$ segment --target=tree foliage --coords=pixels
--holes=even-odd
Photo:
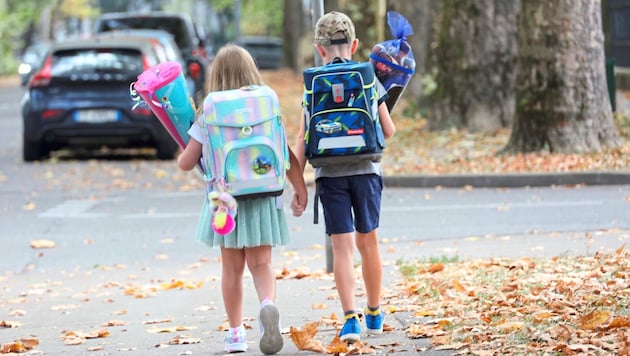
[[[90,18],[96,16],[99,12],[92,0],[63,0],[60,7],[60,11],[65,17],[69,17],[81,19],[85,19]]]
[[[29,1],[17,0],[0,0],[0,38],[3,38],[0,42],[0,74],[14,72],[17,64],[16,58],[25,42],[22,36],[26,29],[33,23],[37,22],[41,9],[52,2],[52,0],[33,0]]]

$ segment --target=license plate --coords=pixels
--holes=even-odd
[[[101,123],[116,122],[120,120],[120,114],[118,110],[80,110],[75,112],[75,121],[85,123]]]

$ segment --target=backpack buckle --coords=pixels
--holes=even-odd
[[[344,100],[344,87],[343,83],[332,84],[332,89],[333,99],[335,103],[342,103]]]

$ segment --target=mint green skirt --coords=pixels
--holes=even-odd
[[[280,196],[243,200],[237,200],[237,214],[235,220],[236,226],[233,232],[227,235],[220,235],[214,232],[211,227],[211,214],[207,199],[204,200],[196,231],[196,240],[210,247],[242,248],[264,246],[279,246],[288,244],[290,240],[288,228]]]

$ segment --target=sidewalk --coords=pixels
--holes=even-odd
[[[37,303],[38,309],[16,319],[23,323],[20,327],[2,329],[0,344],[28,336],[38,338],[40,343],[34,350],[45,354],[90,355],[134,354],[141,355],[223,355],[223,332],[220,328],[227,324],[220,295],[220,264],[217,251],[213,251],[206,261],[148,261],[128,266],[102,266],[93,269],[65,271],[53,277],[49,271],[38,269],[24,274],[2,277],[0,285],[8,307],[18,314],[21,302]],[[624,234],[597,233],[589,243],[579,234],[513,236],[508,240],[496,238],[473,241],[464,238],[429,241],[423,244],[387,242],[382,244],[384,279],[383,304],[387,311],[394,307],[398,312],[386,315],[385,324],[392,329],[378,336],[363,337],[364,344],[375,348],[377,354],[414,355],[453,355],[453,350],[440,351],[432,350],[428,339],[408,339],[405,329],[409,325],[422,319],[411,316],[405,307],[413,302],[405,298],[399,285],[401,277],[396,267],[396,262],[456,254],[460,259],[521,256],[542,257],[591,254],[598,250],[610,251],[629,241],[629,232]],[[287,333],[290,327],[300,328],[308,322],[322,322],[316,339],[327,345],[337,332],[333,324],[324,322],[341,313],[332,275],[324,272],[325,254],[322,247],[304,249],[277,248],[274,252],[274,263],[278,273],[285,269],[287,276],[278,280],[278,301],[283,329]],[[248,330],[249,354],[258,354],[258,303],[250,276],[244,282],[245,299],[244,314],[246,324],[252,328]],[[61,336],[70,331],[87,333],[104,328],[111,334],[107,337],[90,339],[78,345],[64,345]],[[299,351],[285,332],[285,345],[279,355],[316,355],[310,351]],[[361,308],[366,304],[361,282],[358,284],[357,306]],[[196,342],[191,344],[168,345],[178,339]],[[164,285],[179,284],[179,288],[163,289]]]
[[[124,265],[102,266],[62,271],[47,269],[45,265],[35,266],[20,273],[0,275],[0,306],[8,321],[19,321],[19,327],[0,328],[0,345],[29,336],[40,341],[30,354],[69,355],[223,355],[223,340],[226,321],[220,290],[221,267],[218,250],[204,250],[205,258],[201,260],[186,260],[186,255],[165,260],[147,259]],[[428,339],[409,339],[405,332],[409,325],[427,320],[412,315],[407,306],[414,302],[404,296],[397,262],[444,256],[458,256],[459,260],[498,257],[541,257],[591,255],[598,251],[610,252],[625,244],[630,245],[630,231],[595,233],[587,240],[583,232],[552,234],[536,233],[503,237],[466,237],[412,242],[384,241],[381,245],[384,278],[383,303],[386,310],[397,310],[385,316],[385,323],[389,330],[378,336],[364,337],[362,341],[380,354],[441,356],[456,354],[455,350],[433,350]],[[300,328],[311,322],[321,322],[316,338],[325,346],[330,343],[337,331],[332,319],[342,317],[332,274],[325,273],[326,253],[323,241],[315,241],[312,247],[298,249],[289,247],[274,249],[274,267],[279,275],[284,270],[287,275],[277,280],[278,302],[284,334],[284,347],[279,355],[318,355],[311,351],[299,351],[289,337],[289,327]],[[539,185],[558,184],[630,184],[630,175],[594,173],[586,174],[461,176],[425,177],[386,177],[386,185],[425,186],[471,186],[478,187]],[[244,283],[245,300],[244,315],[248,330],[249,354],[258,354],[258,303],[251,278],[247,276]],[[88,333],[105,328],[109,336],[88,339],[76,345],[65,345],[62,336],[70,332]],[[365,304],[362,282],[358,281],[357,308],[363,308]]]

